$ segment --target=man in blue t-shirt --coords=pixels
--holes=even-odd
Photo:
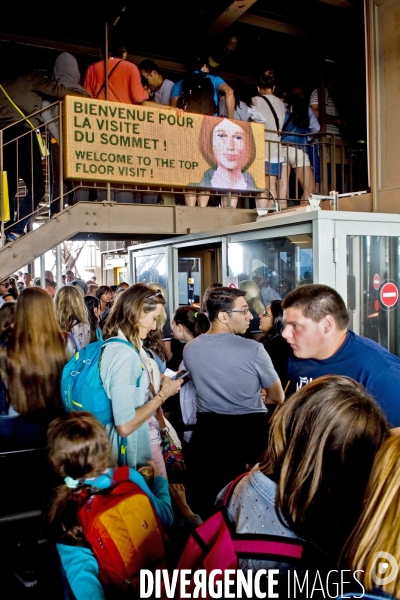
[[[344,301],[336,291],[328,286],[318,284],[302,285],[293,290],[283,299],[284,319],[285,326],[282,335],[290,345],[293,351],[288,361],[289,394],[294,392],[318,377],[331,374],[348,376],[361,383],[380,405],[384,412],[394,433],[400,434],[400,359],[389,352],[376,342],[359,336],[348,329],[349,317]]]
[[[219,104],[219,95],[225,95],[225,100],[228,118],[234,119],[235,101],[233,89],[220,77],[209,73],[210,66],[208,60],[204,57],[201,58],[197,59],[193,69],[193,73],[200,72],[207,73],[207,77],[212,81],[214,89],[214,103],[217,108]],[[183,95],[185,79],[180,79],[173,87],[171,91],[171,107],[178,107],[179,98]],[[214,116],[217,116],[217,111]]]

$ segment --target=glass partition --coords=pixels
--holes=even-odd
[[[274,300],[283,299],[288,292],[298,286],[313,282],[312,234],[298,234],[264,240],[242,241],[228,244],[228,284],[237,287],[246,291],[246,298],[253,316],[250,326],[249,333],[256,334],[259,330],[259,314]]]
[[[360,235],[353,236],[349,235],[347,239],[347,304],[351,318],[350,328],[356,332],[377,342],[394,354],[400,357],[399,320],[400,316],[398,308],[400,275],[400,237]]]
[[[244,282],[254,282],[257,286],[265,305],[269,296],[273,299],[283,298],[290,290],[299,285],[313,282],[312,234],[300,234],[262,240],[228,243],[228,265],[229,271],[228,284],[244,289]],[[257,290],[253,285],[247,284],[256,294]],[[264,292],[266,288],[270,289],[269,293]]]
[[[135,281],[138,283],[158,283],[167,289],[167,261],[165,253],[159,253],[157,254],[152,254],[135,257]]]

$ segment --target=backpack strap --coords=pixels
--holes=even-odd
[[[70,338],[74,345],[75,351],[75,353],[79,352],[79,348],[75,337],[74,336],[71,332],[65,332],[68,337]]]
[[[115,337],[108,338],[107,340],[104,340],[104,345],[106,345],[109,343],[114,342],[118,342],[123,343],[127,345],[136,351],[138,350],[130,342],[119,337],[115,336]]]
[[[6,91],[2,85],[0,85],[0,88],[6,97],[12,105],[18,112],[22,117],[30,126],[32,130],[36,130],[36,128],[30,120],[25,115],[22,111],[15,103]]]
[[[283,557],[298,560],[303,558],[305,551],[305,544],[299,540],[286,537],[262,535],[255,534],[251,536],[247,536],[244,534],[239,534],[231,533],[232,542],[234,549],[238,556],[242,557],[259,556]]]
[[[108,79],[110,79],[111,76],[118,66],[122,61],[122,58],[120,61],[116,63],[108,75]],[[104,81],[98,91],[95,95],[94,98],[97,99],[99,95],[105,86],[105,81]]]
[[[274,117],[275,122],[278,133],[279,131],[279,120],[276,112],[272,104],[266,97],[267,96],[261,96],[266,102],[268,105]]]
[[[119,483],[125,481],[130,481],[129,472],[129,467],[128,465],[124,465],[115,469],[113,475],[113,483]]]
[[[249,472],[245,472],[234,479],[230,484],[225,495],[222,505],[222,507],[226,508],[230,500],[234,490],[236,486],[242,478],[243,478],[250,473]]]
[[[127,453],[126,455],[127,447],[127,437],[122,437],[118,435],[117,442],[118,446],[119,464],[126,466],[127,464]],[[110,343],[117,342],[127,345],[133,349],[139,354],[138,350],[128,341],[118,337],[113,337],[104,341],[102,348],[101,357],[106,345]],[[101,358],[100,359],[99,368],[101,363]]]

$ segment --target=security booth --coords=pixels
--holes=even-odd
[[[374,340],[400,357],[399,324],[400,245],[400,215],[389,214],[317,210],[302,212],[298,211],[272,214],[254,223],[232,227],[222,230],[187,235],[134,246],[128,248],[130,282],[155,281],[166,287],[170,309],[200,300],[206,287],[214,282],[240,287],[246,281],[255,279],[254,272],[259,266],[266,269],[270,285],[282,298],[294,287],[309,283],[324,283],[336,289],[344,299],[350,313],[350,326],[356,333]]]

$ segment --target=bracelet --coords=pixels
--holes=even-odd
[[[165,390],[160,390],[158,393],[159,396],[161,396],[161,392],[166,396],[162,399],[161,397],[161,404],[165,404],[163,403],[165,402],[167,398],[167,394],[166,394]]]

